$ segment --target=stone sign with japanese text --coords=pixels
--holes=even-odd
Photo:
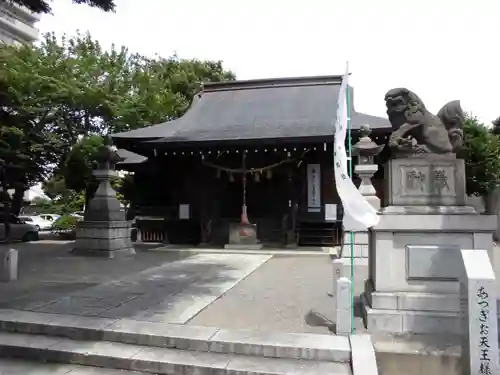
[[[497,312],[495,286],[495,276],[486,250],[461,250],[462,257],[465,268],[465,272],[461,285],[462,331],[463,342],[462,347],[465,373],[473,375],[500,375],[498,344]]]
[[[430,165],[417,167],[409,166],[401,166],[401,175],[402,179],[401,183],[402,187],[401,191],[403,196],[418,196],[422,195],[433,196],[433,195],[440,196],[446,195],[451,196],[455,194],[454,175],[454,171],[452,167],[448,166],[439,166]]]
[[[385,167],[389,169],[388,180],[387,178],[388,205],[403,205],[411,206],[415,205],[420,206],[424,205],[433,206],[458,206],[465,205],[465,176],[464,161],[459,159],[442,157],[433,159],[433,158],[423,158],[391,159]]]

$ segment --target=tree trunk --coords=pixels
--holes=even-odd
[[[4,240],[7,244],[11,242],[11,238],[10,233],[11,235],[10,210],[10,203],[4,200],[3,204],[4,206],[4,228],[5,236]]]
[[[23,205],[23,202],[25,187],[24,185],[20,186],[16,186],[14,195],[13,195],[10,212],[17,216],[18,215],[20,214],[21,209]]]

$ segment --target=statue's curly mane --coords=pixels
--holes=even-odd
[[[391,90],[387,92],[385,96],[385,100],[387,105],[387,111],[389,116],[393,115],[397,112],[403,112],[406,118],[410,118],[419,112],[424,113],[428,112],[422,100],[412,91],[405,88],[397,88]],[[391,107],[390,103],[395,100],[399,100],[401,104],[397,107]]]
[[[407,146],[409,140],[413,139],[418,144],[420,149],[424,149],[432,153],[445,153],[456,152],[460,147],[462,143],[463,135],[462,129],[465,116],[458,101],[447,103],[436,116],[427,110],[422,100],[413,92],[405,88],[397,88],[391,90],[386,93],[385,98],[387,113],[393,129],[391,137],[392,147],[400,148],[402,144]]]

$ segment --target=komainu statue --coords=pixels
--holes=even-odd
[[[458,100],[449,102],[435,116],[428,111],[420,98],[413,92],[405,88],[398,88],[388,91],[385,97],[387,112],[393,131],[388,142],[394,157],[406,157],[418,154],[456,154],[462,146],[463,140],[463,124],[465,120],[465,115]]]

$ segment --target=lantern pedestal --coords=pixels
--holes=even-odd
[[[253,250],[257,250],[262,249],[263,245],[259,241],[257,237],[257,224],[231,223],[229,229],[229,243],[225,245],[226,249]]]

